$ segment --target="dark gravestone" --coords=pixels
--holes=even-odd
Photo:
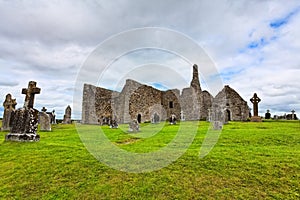
[[[11,118],[10,122],[11,126],[11,131],[10,133],[6,135],[5,139],[7,140],[16,141],[39,141],[40,137],[37,133],[36,135],[38,124],[38,115],[39,111],[33,108],[34,100],[34,95],[40,93],[40,88],[36,88],[36,82],[32,81],[30,81],[28,85],[28,88],[22,90],[22,94],[25,94],[25,100],[23,108],[21,108],[15,111]]]
[[[12,99],[11,94],[7,94],[5,100],[3,104],[4,108],[3,120],[2,121],[2,126],[1,130],[10,130],[10,121],[11,117],[13,114],[15,110],[15,106],[17,105],[16,100],[17,99]]]
[[[112,119],[111,121],[111,116],[102,116],[100,121],[100,125],[109,125],[110,126]]]
[[[118,128],[118,124],[116,119],[112,120],[111,119],[110,128],[117,129]]]
[[[254,122],[259,122],[263,121],[260,119],[262,118],[258,116],[258,104],[261,100],[257,95],[255,92],[254,95],[250,100],[253,104],[253,116],[251,117],[251,121]]]
[[[43,106],[42,112],[39,113],[39,118],[40,130],[43,131],[51,131],[51,120],[49,114],[46,113],[47,109],[44,107]]]
[[[265,119],[271,119],[271,114],[269,110],[267,110],[267,112],[265,114]]]
[[[295,120],[295,110],[290,111],[292,112],[292,118],[291,116],[292,119],[290,120]]]
[[[56,124],[56,117],[55,110],[53,110],[52,113],[51,123],[54,124]]]
[[[71,124],[71,106],[70,108],[69,104],[65,110],[65,113],[63,121],[64,124]]]
[[[172,125],[175,125],[177,121],[176,116],[175,114],[172,114],[169,119],[169,123]]]

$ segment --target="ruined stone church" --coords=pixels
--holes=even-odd
[[[244,101],[238,93],[227,85],[214,97],[207,91],[201,89],[197,65],[193,65],[193,75],[191,83],[189,87],[183,89],[181,92],[177,89],[162,91],[147,85],[142,84],[133,80],[127,79],[125,85],[121,92],[109,90],[101,87],[97,87],[89,84],[84,84],[83,92],[82,111],[82,124],[102,124],[103,120],[108,119],[114,119],[121,123],[128,123],[135,119],[140,122],[149,122],[153,120],[153,117],[158,115],[161,121],[167,120],[171,115],[175,115],[178,119],[183,118],[186,120],[209,120],[207,121],[217,120],[225,122],[230,121],[246,121],[249,116],[249,108],[246,101]]]

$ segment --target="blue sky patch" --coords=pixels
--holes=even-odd
[[[232,67],[229,69],[227,69],[220,73],[220,74],[222,78],[222,79],[227,81],[234,77],[234,76],[239,74],[244,71],[244,69],[239,67]]]
[[[151,85],[157,89],[161,90],[165,91],[163,90],[167,90],[170,88],[165,87],[163,84],[159,83],[155,82],[157,83],[152,83]]]
[[[288,23],[291,18],[299,12],[300,7],[297,8],[293,11],[289,13],[285,16],[281,18],[279,18],[271,22],[269,25],[271,28],[277,29],[283,26]]]
[[[250,42],[247,46],[247,48],[252,49],[253,49],[257,48],[262,47],[268,44],[268,41],[263,37],[261,38],[260,39],[260,40]]]

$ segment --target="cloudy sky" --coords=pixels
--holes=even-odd
[[[249,100],[255,91],[262,100],[259,106],[259,112],[262,116],[268,108],[272,114],[280,114],[289,113],[293,109],[300,113],[300,5],[300,1],[264,0],[240,0],[236,1],[230,0],[201,1],[197,0],[182,1],[176,0],[110,0],[64,1],[55,0],[47,1],[0,1],[0,99],[2,104],[6,94],[11,93],[13,97],[17,99],[17,108],[22,107],[24,102],[24,97],[21,93],[21,89],[27,87],[29,81],[34,80],[41,89],[41,94],[36,95],[35,107],[40,110],[44,105],[50,112],[55,108],[57,116],[61,119],[67,105],[73,106],[74,90],[81,70],[85,67],[86,61],[104,42],[132,29],[140,29],[146,27],[155,27],[177,32],[191,39],[205,51],[219,73],[224,85],[229,85],[239,93],[252,106]],[[89,82],[91,76],[98,77],[98,85],[112,89],[120,89],[123,85],[126,78],[133,78],[140,82],[150,84],[159,88],[183,88],[188,86],[191,76],[191,63],[181,57],[180,52],[172,52],[165,49],[141,48],[120,55],[109,65],[101,66],[102,61],[97,59],[97,65],[104,71],[87,71],[81,79]],[[127,42],[134,43],[158,37],[150,34],[137,35],[137,40],[131,39]],[[184,47],[183,41],[170,37],[171,43]],[[198,62],[200,73],[206,73],[205,69],[210,66]],[[116,44],[104,53],[114,55],[114,51],[119,49]],[[201,78],[202,89],[210,90],[205,81]],[[4,115],[2,105],[0,111],[0,116]],[[77,112],[75,118],[81,118]],[[162,43],[167,42],[162,39]]]

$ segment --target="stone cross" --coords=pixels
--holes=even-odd
[[[34,98],[35,94],[40,94],[40,90],[41,90],[40,88],[36,87],[36,82],[32,81],[30,81],[28,85],[28,88],[23,88],[22,90],[22,94],[23,94],[27,95],[25,97],[24,108],[33,108],[34,102]]]
[[[255,92],[254,95],[250,100],[253,104],[253,116],[258,116],[258,104],[261,100],[257,95]]]
[[[47,110],[44,106],[41,111],[44,112],[48,111]]]
[[[296,119],[295,118],[294,116],[295,110],[290,111],[292,112],[292,120]]]

